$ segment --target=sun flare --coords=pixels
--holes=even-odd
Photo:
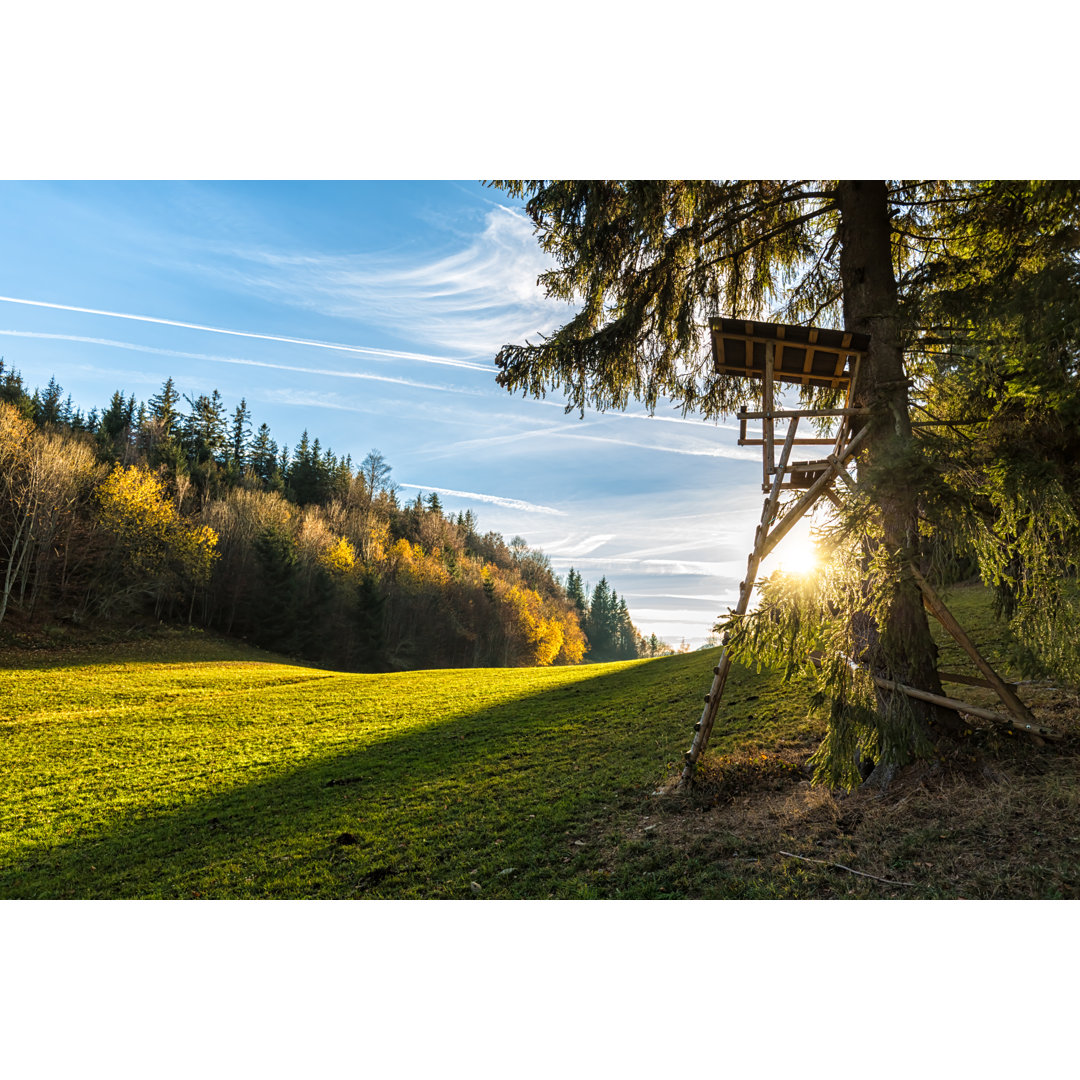
[[[777,570],[792,576],[807,577],[815,573],[821,565],[817,544],[810,536],[794,537],[786,538],[777,551]]]

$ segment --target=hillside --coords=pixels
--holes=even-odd
[[[346,898],[751,897],[1073,897],[1080,895],[1078,711],[1075,696],[1038,691],[1034,705],[1041,718],[1072,737],[1063,745],[1039,748],[987,735],[978,761],[942,763],[901,779],[882,800],[861,791],[845,798],[810,786],[803,765],[824,728],[822,718],[806,718],[807,687],[737,671],[725,700],[728,722],[715,740],[696,794],[688,800],[669,790],[715,653],[582,667],[427,671],[376,675],[341,674],[287,663],[274,656],[197,633],[174,632],[141,643],[4,655],[0,683],[0,766],[8,785],[0,812],[0,897]],[[983,593],[969,590],[954,601],[985,612]]]

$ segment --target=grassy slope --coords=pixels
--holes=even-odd
[[[177,635],[152,642],[25,659],[0,670],[0,897],[741,897],[1077,895],[1080,800],[1072,751],[996,748],[1002,780],[995,784],[931,774],[882,799],[840,798],[809,786],[797,768],[821,733],[821,719],[806,719],[806,688],[738,671],[725,698],[726,725],[715,739],[705,787],[693,801],[653,794],[678,768],[715,654],[576,668],[422,672],[374,676],[339,674],[291,665],[264,653],[194,635]],[[781,850],[916,884],[893,886],[781,855]]]

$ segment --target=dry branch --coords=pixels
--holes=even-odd
[[[887,879],[853,869],[842,864],[800,856],[786,851],[779,851],[778,854],[808,862],[830,867],[838,868],[859,876],[870,878],[887,884],[911,887],[917,887],[917,883],[906,882]]]

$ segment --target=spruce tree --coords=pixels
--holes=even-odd
[[[586,632],[590,646],[590,651],[594,659],[611,659],[614,654],[616,642],[615,612],[612,601],[612,592],[607,582],[603,576],[594,589],[591,599],[586,624]]]
[[[578,613],[579,617],[583,622],[587,610],[587,606],[584,588],[581,576],[571,567],[568,572],[565,589],[568,598]]]
[[[166,380],[160,392],[149,399],[148,404],[150,415],[160,423],[163,440],[170,440],[178,436],[181,418],[177,408],[180,401],[180,393],[176,390],[173,378],[169,376]]]
[[[274,478],[279,476],[279,472],[277,458],[278,450],[276,442],[272,439],[269,426],[264,422],[259,426],[251,447],[250,458],[251,471],[268,487],[272,487]]]
[[[249,447],[251,435],[251,415],[246,403],[246,399],[242,398],[233,415],[229,442],[230,456],[230,466],[236,478],[242,475],[247,469],[249,462]]]
[[[55,377],[50,377],[47,387],[37,398],[37,405],[34,420],[39,426],[56,425],[61,423],[63,413],[62,388],[57,382]]]

